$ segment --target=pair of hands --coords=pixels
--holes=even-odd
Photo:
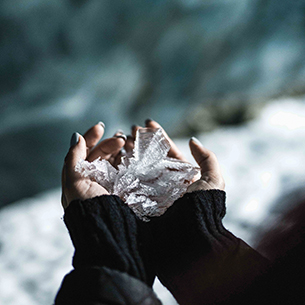
[[[121,155],[121,149],[124,148],[128,153],[133,150],[136,133],[140,126],[132,126],[131,135],[127,137],[118,131],[112,138],[105,139],[98,144],[104,133],[104,124],[98,123],[92,127],[82,136],[78,134],[74,134],[70,149],[66,157],[62,173],[62,206],[66,209],[72,201],[78,199],[83,200],[102,195],[109,195],[108,191],[102,186],[88,178],[83,177],[75,171],[75,167],[80,158],[90,161],[92,161],[99,157],[108,161],[115,166],[120,163]],[[217,189],[224,190],[225,184],[219,166],[217,159],[214,153],[203,147],[201,143],[196,139],[192,138],[189,143],[192,155],[201,169],[201,178],[193,182],[188,188],[187,192],[191,192],[199,190],[204,190]],[[180,151],[164,130],[162,131],[169,142],[171,147],[167,156],[186,162],[188,162]],[[146,127],[151,128],[162,128],[158,123],[152,120],[146,120]]]

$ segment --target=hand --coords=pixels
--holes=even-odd
[[[125,144],[125,137],[120,133],[116,133],[113,138],[106,139],[97,145],[97,144],[104,134],[104,125],[100,123],[92,127],[85,133],[84,137],[77,133],[72,136],[70,149],[66,157],[62,173],[62,204],[65,210],[69,206],[70,202],[76,199],[84,200],[86,199],[109,194],[107,190],[97,183],[87,178],[81,176],[81,174],[75,171],[75,167],[80,158],[90,161],[92,161],[99,157],[102,159],[108,160],[115,167],[120,160],[120,153],[121,149]]]
[[[218,161],[215,154],[209,150],[203,147],[200,141],[194,137],[190,140],[189,144],[192,154],[197,163],[200,167],[201,171],[201,175],[200,179],[194,182],[188,187],[187,192],[191,192],[199,190],[209,190],[214,189],[225,190],[225,183],[223,178],[221,172]]]
[[[218,161],[214,153],[207,149],[202,146],[198,139],[192,138],[189,143],[190,149],[193,156],[196,161],[200,167],[201,171],[201,175],[200,179],[194,182],[188,187],[187,192],[191,192],[199,190],[207,190],[216,189],[225,190],[225,183],[221,173]],[[168,156],[186,162],[188,162],[175,144],[169,137],[165,131],[163,130],[164,135],[169,142],[171,146]],[[146,127],[151,128],[162,128],[157,122],[150,120],[146,120]],[[135,131],[141,127],[138,126],[133,129],[133,136],[135,136]]]

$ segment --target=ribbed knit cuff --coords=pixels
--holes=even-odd
[[[198,191],[187,193],[173,204],[164,215],[151,221],[150,225],[154,240],[156,267],[156,273],[161,282],[168,288],[181,305],[188,304],[232,304],[225,301],[238,296],[238,291],[243,291],[259,278],[268,266],[268,262],[254,250],[223,227],[222,220],[226,213],[225,202],[225,192],[218,190],[210,190],[208,191]]]
[[[182,272],[195,260],[212,252],[221,252],[226,247],[234,248],[237,243],[236,237],[224,228],[222,221],[226,211],[225,204],[225,192],[220,190],[211,190],[207,191],[196,191],[191,193],[187,193],[173,204],[163,216],[152,219],[149,224],[154,238],[155,252],[158,268],[164,270]],[[180,266],[178,269],[170,270],[173,266]]]

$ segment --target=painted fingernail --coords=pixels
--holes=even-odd
[[[126,141],[127,140],[127,136],[125,134],[122,134],[114,136],[116,138],[121,138],[125,140]]]
[[[124,131],[120,129],[118,129],[114,134],[114,136],[118,134],[124,134]]]
[[[132,125],[131,128],[133,130],[138,126],[136,125]]]
[[[74,133],[73,134],[70,141],[70,147],[75,146],[79,141],[79,137],[80,137],[79,133],[76,132]]]
[[[191,140],[198,144],[198,145],[203,146],[201,142],[195,137],[192,137]]]
[[[145,120],[145,125],[147,125],[152,121],[154,121],[150,118],[149,118]]]
[[[101,121],[99,121],[98,124],[101,125],[105,130],[105,124]]]

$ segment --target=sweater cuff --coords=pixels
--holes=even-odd
[[[238,242],[235,236],[225,229],[221,221],[226,214],[225,201],[226,196],[224,191],[218,190],[210,190],[208,191],[196,191],[191,193],[187,193],[173,204],[163,216],[153,219],[150,224],[156,245],[157,251],[156,250],[157,263],[162,269],[167,268],[171,268],[170,265],[177,265],[180,261],[186,269],[195,260],[206,255],[217,252],[221,252],[227,247],[233,249],[237,247]]]
[[[73,201],[65,211],[64,221],[69,231],[75,250],[73,261],[74,268],[96,266],[104,266],[113,269],[125,272],[143,281],[147,281],[142,260],[138,249],[137,238],[137,222],[136,217],[127,205],[118,197],[114,195],[104,195],[83,201],[79,200]]]
[[[162,216],[153,224],[154,236],[156,244],[157,274],[160,280],[171,292],[180,304],[231,304],[230,300],[235,298],[239,300],[244,298],[238,294],[252,285],[256,286],[262,275],[268,268],[269,262],[241,240],[223,227],[222,220],[225,215],[225,192],[218,190],[210,190],[208,191],[197,191],[186,194],[180,199]]]

